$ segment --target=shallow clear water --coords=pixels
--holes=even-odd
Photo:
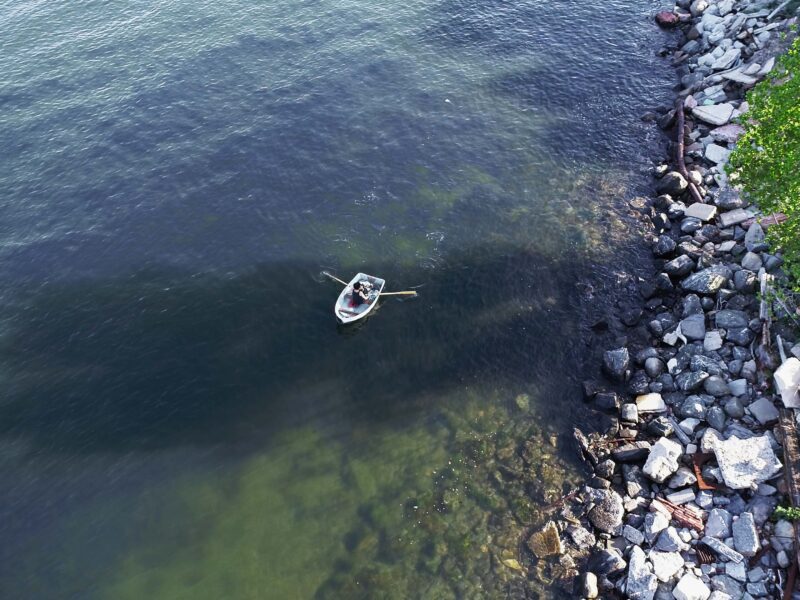
[[[671,75],[653,54],[662,37],[651,23],[652,2],[434,1],[125,2],[0,0],[0,375],[0,592],[8,598],[187,598],[482,597],[525,590],[557,596],[553,568],[527,563],[524,574],[504,563],[576,476],[563,436],[575,416],[575,382],[581,353],[577,281],[618,251],[607,241],[638,182],[654,132],[637,116],[668,98]],[[358,270],[386,277],[388,289],[418,288],[416,300],[387,300],[361,327],[337,329],[331,310],[339,288],[320,274],[326,269],[346,278]]]

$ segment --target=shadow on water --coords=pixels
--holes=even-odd
[[[455,385],[468,385],[499,374],[507,381],[535,381],[563,399],[567,394],[553,367],[569,372],[577,358],[573,276],[581,269],[567,257],[556,259],[516,248],[484,247],[446,258],[438,270],[404,269],[377,264],[362,268],[386,276],[390,287],[424,284],[416,301],[389,300],[360,328],[339,335],[331,313],[338,286],[321,278],[319,264],[266,264],[231,278],[152,269],[108,280],[56,284],[20,292],[16,305],[5,309],[6,332],[0,351],[7,393],[0,411],[3,435],[20,436],[46,451],[110,451],[232,441],[252,431],[263,441],[274,428],[330,418],[386,421],[413,415],[416,399]],[[314,393],[314,386],[337,393]]]

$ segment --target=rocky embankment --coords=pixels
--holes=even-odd
[[[575,435],[595,475],[563,508],[559,517],[527,539],[528,548],[540,559],[557,555],[580,570],[574,597],[697,600],[783,597],[788,568],[795,560],[793,523],[770,518],[785,498],[782,441],[777,423],[783,403],[797,400],[800,365],[796,358],[780,359],[778,354],[800,356],[796,335],[786,329],[779,350],[758,292],[761,283],[781,276],[782,257],[765,244],[765,230],[776,216],[763,216],[729,185],[723,167],[742,129],[735,119],[746,112],[745,92],[771,71],[784,33],[796,22],[779,6],[745,0],[695,0],[656,15],[660,26],[681,28],[683,38],[671,54],[682,81],[675,109],[660,115],[658,125],[676,139],[681,126],[685,136],[675,144],[676,155],[655,170],[657,195],[646,209],[653,227],[652,251],[661,270],[640,286],[641,304],[635,319],[626,319],[633,330],[628,339],[644,340],[606,351],[602,366],[607,380],[584,383],[585,399],[612,419],[608,432]],[[774,390],[773,371],[778,368],[785,400]]]

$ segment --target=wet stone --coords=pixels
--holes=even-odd
[[[562,554],[564,550],[562,545],[557,527],[553,521],[549,521],[542,530],[532,534],[528,540],[527,545],[534,555],[538,558],[543,558],[549,556]]]
[[[668,194],[672,196],[678,196],[686,190],[688,186],[688,182],[681,174],[676,171],[672,171],[665,174],[656,184],[656,189],[659,194]]]
[[[621,404],[621,398],[614,392],[598,392],[594,398],[594,406],[600,410],[614,413],[618,412]]]

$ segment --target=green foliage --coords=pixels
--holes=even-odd
[[[773,520],[780,520],[782,519],[791,521],[795,521],[800,520],[800,508],[794,507],[789,507],[777,506],[772,516]]]
[[[770,77],[756,85],[746,96],[751,109],[744,116],[745,132],[740,139],[727,167],[733,181],[741,186],[744,194],[766,214],[782,212],[789,217],[786,222],[770,229],[770,238],[775,247],[784,249],[786,266],[796,285],[800,284],[800,101],[800,38],[796,38],[786,53],[780,57]]]

